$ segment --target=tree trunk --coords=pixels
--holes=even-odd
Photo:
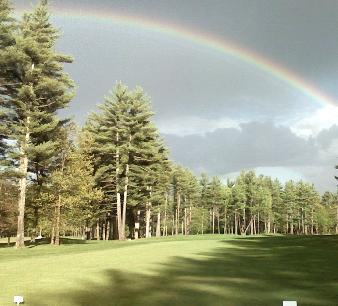
[[[189,209],[189,222],[188,231],[188,235],[192,234],[191,233],[191,229],[192,217],[192,206],[190,206]]]
[[[55,228],[56,220],[57,210],[57,206],[55,206],[54,209],[54,213],[52,223],[51,239],[51,240],[50,244],[53,245],[55,244]]]
[[[293,236],[294,232],[294,227],[293,220],[291,220],[290,227],[290,234],[292,234]]]
[[[305,223],[304,219],[305,219],[304,213],[304,209],[302,207],[301,212],[301,221],[302,231],[301,229],[302,234],[305,234]]]
[[[125,230],[122,228],[121,211],[121,195],[119,191],[119,164],[120,160],[119,162],[120,157],[119,150],[117,147],[115,159],[115,163],[116,169],[115,167],[116,183],[116,192],[117,204],[116,202],[117,208],[117,222],[118,238],[119,240],[123,240],[124,236],[123,231]],[[116,144],[118,147],[119,139],[119,134],[117,131],[116,136]]]
[[[227,210],[225,206],[224,215],[224,234],[228,233],[227,232]]]
[[[126,238],[125,235],[126,213],[127,203],[128,190],[129,178],[129,164],[127,164],[126,167],[125,178],[125,182],[123,199],[122,216],[122,239],[124,240]]]
[[[259,236],[260,233],[260,214],[258,211],[257,220],[257,232]]]
[[[19,170],[20,172],[19,186],[20,192],[18,202],[18,212],[17,227],[17,231],[16,248],[21,248],[25,247],[24,240],[24,222],[25,206],[26,194],[27,180],[28,164],[28,160],[27,151],[30,138],[30,131],[29,127],[30,121],[30,117],[27,117],[26,124],[26,128],[25,137],[24,141],[20,147],[20,155],[21,153]]]
[[[167,236],[167,209],[168,195],[166,191],[165,193],[165,198],[164,213],[164,223],[163,221],[164,230],[163,228],[164,232],[163,235],[166,236]]]
[[[100,226],[99,219],[97,220],[96,229],[96,240],[100,240]]]
[[[215,227],[215,215],[214,208],[212,208],[212,232],[214,235],[215,231],[215,229],[214,231]]]
[[[180,192],[177,192],[177,211],[176,226],[176,235],[178,235],[179,231],[180,215],[180,210],[181,200],[181,196]]]
[[[139,235],[140,223],[140,210],[138,210],[137,213],[137,219],[135,223],[134,237],[135,239],[139,239]]]
[[[156,237],[161,237],[161,215],[160,210],[157,214],[157,218],[156,231]]]
[[[246,228],[246,210],[244,207],[243,212],[243,227],[245,231]],[[243,234],[243,230],[241,230],[241,234]]]
[[[250,235],[253,235],[254,233],[254,228],[255,216],[252,217],[252,222],[250,224]]]
[[[105,241],[106,239],[106,227],[107,221],[106,218],[102,224],[102,240]]]
[[[220,221],[219,210],[217,210],[217,220],[218,234],[220,234]]]
[[[55,232],[55,240],[54,244],[56,245],[60,245],[60,227],[61,209],[61,196],[59,193],[58,199],[56,213],[57,213],[56,217]]]
[[[151,204],[150,201],[147,205],[146,210],[146,238],[150,238],[151,237],[150,226],[151,210]]]
[[[203,236],[204,232],[204,211],[202,211],[202,216],[201,229],[201,233]]]
[[[234,217],[234,225],[235,235],[239,234],[238,233],[238,229],[237,224],[238,226],[237,221],[237,214],[235,210]]]
[[[184,208],[184,235],[187,235],[187,211],[186,210],[188,209]]]

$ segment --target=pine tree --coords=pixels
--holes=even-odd
[[[96,174],[98,183],[102,186],[116,208],[116,212],[118,239],[125,240],[126,223],[128,208],[134,207],[142,203],[146,203],[145,211],[147,227],[150,227],[151,200],[157,180],[154,174],[159,172],[160,165],[164,163],[167,158],[166,150],[156,128],[151,121],[153,114],[150,107],[149,99],[140,87],[131,92],[125,85],[119,83],[100,108],[102,113],[93,114],[87,124],[87,129],[93,136],[94,140],[93,153],[96,157]],[[146,237],[149,233],[149,228],[146,228]]]
[[[73,84],[68,75],[63,72],[63,63],[72,62],[71,58],[55,52],[55,45],[59,35],[58,31],[50,24],[47,1],[43,0],[32,13],[25,14],[20,24],[19,33],[16,37],[16,44],[12,46],[8,56],[10,63],[7,68],[15,83],[3,86],[8,93],[9,100],[3,104],[3,112],[8,123],[6,137],[15,143],[10,158],[17,161],[20,193],[18,205],[19,209],[16,247],[24,247],[24,220],[26,196],[27,176],[30,168],[37,168],[34,164],[53,157],[55,145],[55,131],[64,123],[57,118],[56,112],[67,105],[73,97],[72,89]]]
[[[10,101],[8,97],[12,89],[15,85],[16,79],[12,74],[10,69],[13,62],[12,50],[15,43],[16,20],[12,16],[13,12],[9,0],[0,0],[0,70],[0,162],[4,160],[6,156],[6,151],[8,147],[6,140],[8,132],[8,119],[6,115],[5,108],[10,108]]]

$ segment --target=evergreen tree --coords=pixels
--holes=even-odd
[[[103,187],[106,193],[115,204],[116,210],[118,239],[125,239],[126,222],[128,206],[135,206],[146,202],[146,224],[150,225],[151,201],[153,190],[158,181],[153,173],[160,173],[161,165],[165,166],[166,150],[156,128],[151,121],[153,114],[150,108],[149,99],[140,87],[131,92],[125,85],[118,84],[115,89],[106,99],[101,108],[101,113],[92,115],[87,125],[87,129],[93,136],[95,142],[93,153],[96,157],[96,175],[98,183]],[[146,237],[150,232],[149,227],[146,231]]]
[[[12,16],[13,12],[9,0],[0,0],[0,70],[0,162],[4,160],[6,155],[5,153],[8,146],[6,142],[8,132],[8,119],[6,115],[5,109],[10,107],[9,95],[12,93],[12,89],[15,85],[16,79],[12,74],[10,69],[15,57],[12,54],[15,43],[16,20]]]
[[[16,36],[16,44],[9,49],[7,70],[13,83],[2,86],[8,94],[8,98],[2,109],[7,124],[5,137],[11,140],[15,144],[11,150],[9,158],[14,161],[14,167],[18,169],[19,185],[20,191],[18,205],[19,209],[16,247],[24,247],[24,220],[26,196],[27,178],[30,168],[35,169],[38,162],[52,157],[54,152],[55,144],[55,131],[63,124],[57,117],[56,112],[67,105],[73,96],[71,91],[73,84],[68,75],[63,72],[63,63],[72,62],[71,58],[55,52],[55,45],[59,35],[58,31],[50,24],[47,1],[42,0],[33,13],[25,14],[19,28],[19,32]]]

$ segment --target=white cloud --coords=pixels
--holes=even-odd
[[[227,128],[234,128],[240,130],[240,123],[243,123],[227,117],[212,119],[201,118],[196,116],[187,116],[181,117],[167,119],[157,122],[160,132],[164,134],[168,134],[180,136],[194,135],[203,135],[209,132],[213,132],[218,129]]]
[[[292,123],[290,127],[293,133],[294,133],[298,136],[305,138],[309,138],[311,136],[316,136],[321,130],[327,129],[336,124],[338,124],[338,106],[328,105],[319,109],[303,118],[298,118]]]

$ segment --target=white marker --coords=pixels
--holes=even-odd
[[[23,296],[14,296],[14,304],[15,302],[18,306],[20,303],[24,303],[24,299]]]
[[[297,301],[283,301],[283,306],[297,306]]]

